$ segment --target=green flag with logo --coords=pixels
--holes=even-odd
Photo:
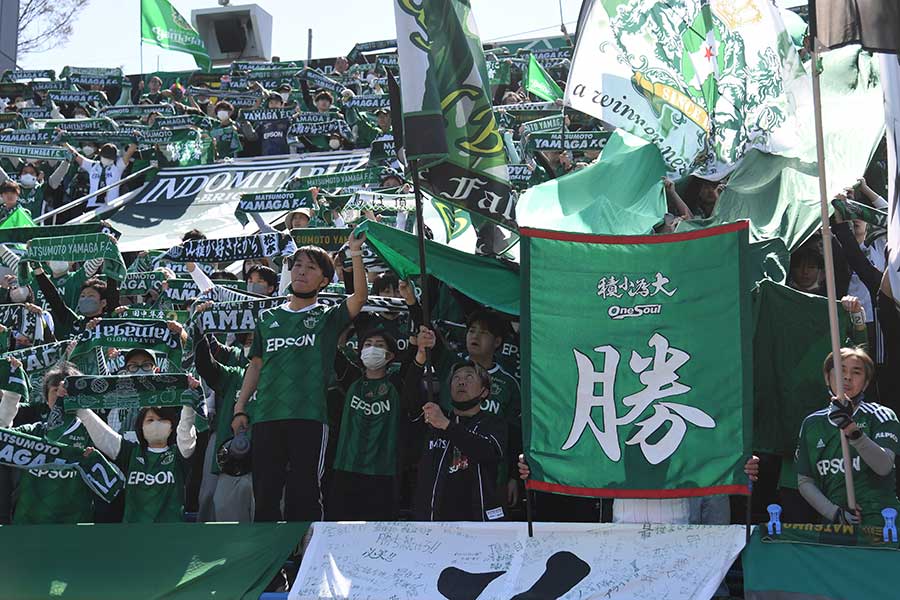
[[[403,131],[407,159],[419,161],[424,188],[439,198],[508,227],[515,227],[515,204],[508,177],[505,147],[493,112],[490,80],[481,41],[477,32],[469,0],[394,0],[398,40],[398,53],[402,85]]]
[[[141,0],[141,42],[168,49],[192,54],[199,68],[205,71],[209,71],[211,67],[211,62],[204,43],[198,34],[176,9],[172,6],[168,0]]]
[[[752,370],[749,297],[745,292],[742,264],[748,243],[748,224],[742,221],[694,235],[639,236],[599,236],[522,228],[522,277],[523,419],[524,447],[531,469],[529,488],[564,494],[605,497],[663,498],[747,493],[743,465],[752,441]]]
[[[558,85],[535,58],[533,54],[529,58],[529,63],[523,74],[523,85],[528,92],[548,102],[562,99],[564,95],[561,89]]]

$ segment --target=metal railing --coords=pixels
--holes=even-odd
[[[34,222],[43,224],[47,220],[78,206],[86,203],[92,198],[107,192],[144,174],[151,170],[158,168],[154,166],[150,165],[138,171],[137,171],[118,181],[72,201],[62,206],[44,214],[34,219]]]

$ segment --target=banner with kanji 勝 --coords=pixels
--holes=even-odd
[[[741,222],[690,233],[654,236],[603,236],[522,229],[522,369],[524,446],[531,472],[528,488],[571,495],[631,498],[665,498],[748,493],[743,468],[752,440],[752,357],[749,298],[742,267],[748,246],[748,223]]]

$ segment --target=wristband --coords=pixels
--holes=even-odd
[[[354,257],[362,257],[363,255],[363,251],[361,250],[351,250],[347,253],[351,258]]]
[[[863,310],[859,312],[850,313],[850,319],[852,324],[857,327],[860,328],[865,326],[865,314]]]
[[[232,421],[236,418],[240,416],[247,418],[248,422],[250,421],[250,417],[247,413],[243,412],[238,412],[233,414]]]

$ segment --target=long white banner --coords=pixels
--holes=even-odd
[[[357,600],[410,600],[437,599],[458,600],[575,599],[600,598],[614,600],[658,598],[667,600],[710,599],[744,545],[744,527],[740,526],[593,524],[534,524],[534,537],[529,538],[524,523],[317,523],[288,600],[350,599]]]

